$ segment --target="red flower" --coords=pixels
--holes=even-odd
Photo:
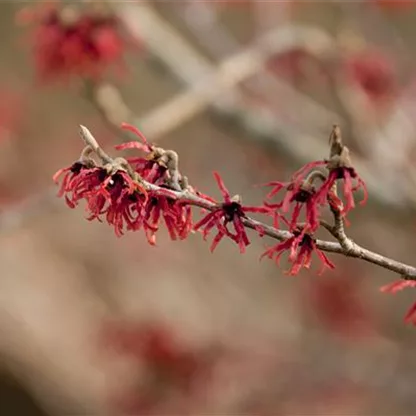
[[[127,161],[142,178],[151,183],[164,186],[167,179],[168,170],[166,156],[169,152],[148,143],[147,139],[141,131],[134,126],[127,123],[122,123],[121,127],[137,136],[142,142],[134,141],[115,146],[116,150],[134,149],[138,149],[143,151],[147,154],[146,157],[141,157],[127,158]]]
[[[155,245],[156,241],[156,237],[155,235],[159,228],[159,222],[161,217],[163,217],[166,227],[172,240],[185,239],[189,235],[192,230],[192,211],[191,206],[185,203],[177,201],[167,194],[167,196],[159,195],[151,197],[146,205],[144,209],[144,227],[148,241],[151,245]]]
[[[361,205],[366,203],[368,196],[367,189],[365,183],[355,170],[351,163],[348,147],[341,145],[338,150],[329,160],[321,161],[316,161],[309,163],[304,166],[293,175],[294,183],[299,185],[304,179],[305,175],[309,174],[315,167],[324,165],[329,170],[329,174],[326,179],[316,191],[314,198],[318,204],[323,205],[329,204],[331,208],[335,209],[335,205],[342,206],[340,213],[345,216],[349,211],[355,207],[354,194],[357,190],[362,189],[364,196]],[[336,196],[332,190],[338,180],[343,180],[343,193],[346,203],[342,205],[342,201]],[[334,131],[339,133],[337,126]],[[353,180],[357,183],[353,186]]]
[[[94,167],[92,161],[88,160],[86,163],[76,162],[70,167],[59,170],[53,177],[56,184],[63,173],[64,175],[58,196],[64,196],[68,205],[73,209],[81,199],[87,200],[87,210],[89,214],[88,220],[98,219],[101,222],[101,217],[105,215],[107,222],[114,227],[117,236],[121,236],[124,232],[124,227],[128,230],[135,230],[141,228],[143,217],[143,208],[146,204],[148,200],[147,192],[144,187],[134,180],[124,170],[118,170],[110,175],[103,167]]]
[[[215,226],[218,231],[212,242],[210,249],[212,253],[224,237],[229,237],[239,245],[241,254],[245,252],[245,247],[250,244],[242,219],[246,218],[246,213],[250,212],[257,213],[270,213],[270,208],[266,207],[250,207],[242,205],[238,196],[231,197],[220,176],[217,172],[213,173],[224,199],[223,203],[219,204],[217,208],[210,212],[194,226],[195,230],[203,229],[203,236],[205,241],[211,231]],[[234,232],[229,231],[228,227],[228,223],[232,223],[234,227]],[[262,230],[258,230],[261,235]]]
[[[76,162],[69,167],[58,170],[53,176],[54,183],[58,183],[61,176],[64,175],[62,181],[61,186],[58,192],[59,197],[65,196],[66,203],[70,208],[74,208],[78,203],[82,199],[90,192],[97,188],[105,179],[107,175],[105,170],[103,168],[95,167],[92,162],[85,163],[81,162]]]
[[[143,209],[148,200],[147,190],[138,183],[133,181],[127,173],[120,169],[110,176],[102,183],[100,188],[92,191],[86,196],[88,201],[88,207],[91,212],[90,220],[98,218],[105,213],[108,224],[113,225],[116,235],[119,237],[124,234],[124,227],[128,230],[135,230],[139,229],[142,223]]]
[[[285,188],[286,193],[281,203],[274,204],[270,204],[265,203],[265,205],[279,209],[281,212],[285,213],[289,212],[292,204],[294,204],[291,219],[289,225],[290,231],[296,230],[298,220],[302,207],[305,206],[306,226],[310,232],[314,232],[319,226],[319,222],[318,218],[319,214],[317,204],[315,187],[307,181],[279,182],[274,182],[266,183],[265,186],[273,186],[273,188],[266,197],[268,200]]]
[[[271,247],[264,252],[261,257],[262,258],[266,256],[272,260],[275,255],[275,260],[276,264],[279,264],[280,258],[285,251],[289,251],[289,260],[292,264],[291,268],[286,273],[290,275],[297,275],[302,268],[310,269],[312,257],[312,253],[315,252],[322,263],[322,267],[317,274],[321,274],[324,270],[326,268],[334,269],[335,267],[323,252],[316,247],[315,241],[309,233],[307,233],[305,228],[302,229],[298,227],[293,233],[293,236],[284,241],[279,243],[276,245]]]
[[[317,202],[323,205],[327,203],[329,195],[333,186],[338,179],[343,180],[343,193],[346,203],[341,212],[341,214],[346,215],[349,211],[355,207],[355,205],[353,193],[361,188],[364,193],[364,197],[360,204],[362,205],[366,203],[368,196],[366,185],[363,180],[359,177],[354,168],[344,166],[340,166],[331,169],[327,179],[322,185],[317,192]],[[354,178],[357,183],[354,187],[352,181]]]
[[[95,10],[78,12],[75,6],[60,6],[55,4],[47,8],[39,9],[31,15],[32,22],[36,25],[31,39],[37,71],[41,80],[47,80],[75,75],[91,78],[100,78],[107,69],[114,64],[122,65],[126,42],[121,35],[120,24],[115,16],[99,12]]]

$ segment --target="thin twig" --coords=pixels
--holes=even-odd
[[[316,240],[316,245],[319,249],[327,252],[341,254],[350,257],[361,259],[397,273],[401,275],[402,278],[410,280],[416,280],[416,268],[373,252],[354,243],[350,239],[346,239],[351,243],[344,247],[342,243],[319,240]],[[170,190],[170,194],[178,200],[186,202],[191,205],[196,206],[212,211],[218,207],[218,205],[198,196],[190,190],[187,189],[182,191],[178,191]],[[278,229],[248,217],[242,219],[243,224],[248,228],[255,230],[262,229],[267,236],[282,241],[293,236],[290,232]],[[80,134],[85,143],[95,150],[97,155],[105,163],[114,163],[114,159],[104,153],[91,133],[86,127],[81,125]],[[141,183],[146,189],[160,195],[166,195],[166,189],[142,180]],[[341,242],[341,234],[338,235]],[[333,230],[337,231],[334,226]]]

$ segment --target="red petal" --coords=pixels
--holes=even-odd
[[[144,135],[138,128],[130,124],[124,122],[121,124],[121,128],[125,130],[129,131],[133,133],[137,136],[142,140],[144,144],[148,144],[147,138]]]
[[[213,172],[213,174],[217,182],[219,188],[222,194],[225,201],[226,202],[230,202],[230,196],[229,192],[224,183],[221,177],[218,172]]]
[[[224,232],[218,231],[217,235],[215,237],[212,242],[210,249],[211,252],[213,252],[217,246],[224,236],[226,234],[222,233]]]
[[[416,281],[412,280],[406,280],[402,279],[404,280],[399,280],[383,286],[380,289],[381,292],[388,293],[393,293],[391,294],[397,293],[397,292],[409,287],[416,287]]]
[[[133,141],[131,142],[127,142],[122,144],[116,145],[113,147],[117,150],[133,149],[137,149],[145,151],[149,151],[149,146],[145,144],[143,144],[137,141]]]
[[[54,174],[52,178],[55,183],[58,183],[59,181],[59,177],[65,172],[67,172],[71,169],[67,167],[68,168],[63,168],[59,170]]]

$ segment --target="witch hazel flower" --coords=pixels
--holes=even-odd
[[[306,179],[301,181],[281,182],[275,181],[267,183],[263,186],[272,186],[273,188],[266,196],[265,205],[276,209],[286,215],[293,207],[288,229],[292,231],[296,229],[299,217],[301,213],[302,207],[305,207],[305,214],[306,220],[305,227],[314,232],[319,226],[319,212],[316,197],[316,190],[313,182],[317,177],[326,179],[322,172],[314,171]],[[286,191],[285,195],[280,203],[271,204],[266,201],[277,195],[282,190]],[[278,228],[279,224],[275,221],[274,227]]]
[[[143,222],[146,235],[149,244],[154,245],[156,244],[156,234],[159,229],[161,217],[163,219],[171,240],[184,240],[191,233],[193,228],[192,211],[191,206],[180,201],[175,200],[171,195],[158,195],[150,198],[144,209]]]
[[[141,138],[142,142],[131,142],[116,147],[120,149],[134,148],[139,149],[151,155],[156,151],[160,153],[160,160],[153,157],[146,159],[146,163],[151,163],[152,167],[146,170],[137,169],[137,164],[134,168],[126,159],[120,157],[112,159],[102,153],[99,157],[106,162],[101,167],[91,158],[92,148],[88,146],[84,149],[79,160],[71,166],[60,170],[53,176],[56,184],[62,176],[62,181],[58,196],[65,196],[68,205],[73,209],[81,199],[86,201],[87,220],[105,221],[114,228],[116,234],[119,238],[127,231],[137,231],[143,229],[149,243],[156,246],[156,235],[159,230],[162,220],[172,240],[185,239],[193,230],[192,210],[190,205],[187,201],[177,200],[177,196],[173,190],[179,188],[188,192],[194,191],[189,186],[185,177],[177,173],[178,160],[177,155],[171,156],[175,152],[158,148],[149,144],[146,139],[138,129],[130,125],[123,125],[124,128],[133,132]],[[157,177],[151,175],[155,167],[162,165],[165,167]],[[172,178],[175,178],[177,187],[173,186]],[[147,175],[145,180],[141,174]],[[148,180],[153,178],[154,182]]]
[[[116,150],[137,149],[142,151],[146,154],[145,157],[131,157],[126,159],[134,171],[139,174],[141,178],[166,190],[164,195],[159,194],[150,198],[148,203],[144,209],[143,220],[143,224],[148,242],[152,245],[156,245],[156,233],[159,229],[159,224],[162,217],[172,240],[184,239],[193,231],[192,214],[191,205],[176,200],[175,194],[169,193],[169,189],[182,190],[189,188],[186,177],[182,176],[178,170],[178,155],[174,151],[166,150],[149,143],[144,134],[136,127],[127,123],[122,123],[121,127],[125,130],[130,132],[140,139],[140,141],[134,141],[115,146]]]
[[[70,208],[75,208],[81,200],[85,200],[89,220],[97,219],[101,222],[104,215],[107,222],[114,227],[116,235],[120,236],[124,233],[124,229],[135,230],[142,226],[143,208],[148,200],[147,192],[138,175],[133,172],[128,172],[129,168],[127,162],[121,158],[115,159],[113,163],[102,166],[97,166],[96,162],[89,157],[93,149],[87,146],[83,151],[79,160],[69,167],[60,170],[52,177],[57,184],[62,176],[62,182],[57,196],[65,196],[66,203]]]
[[[339,213],[345,217],[347,213],[355,207],[354,193],[360,189],[363,191],[364,195],[360,204],[364,205],[369,197],[365,183],[356,171],[352,164],[349,149],[342,143],[341,132],[339,126],[334,125],[330,138],[331,151],[329,160],[315,161],[307,164],[295,173],[293,176],[295,183],[301,183],[305,176],[317,167],[324,166],[329,170],[329,174],[318,189],[316,189],[315,200],[318,205],[328,205],[328,198],[333,201],[329,205],[334,210],[338,204]],[[345,203],[338,198],[338,202],[336,205],[334,197],[337,194],[333,191],[337,184],[339,179],[342,183],[343,196]]]
[[[124,234],[124,230],[138,230],[142,224],[143,210],[148,200],[148,195],[147,191],[140,183],[137,179],[133,180],[129,174],[120,167],[112,172],[103,182],[99,188],[89,193],[86,197],[88,203],[87,207],[91,213],[89,220],[99,219],[104,213],[107,223],[113,226],[117,236],[120,237]]]
[[[195,230],[201,230],[205,241],[213,228],[217,228],[217,233],[212,242],[210,249],[212,253],[224,237],[228,237],[238,244],[241,253],[245,253],[245,249],[250,243],[242,220],[247,217],[247,213],[270,213],[270,208],[265,206],[255,207],[246,206],[242,205],[240,197],[237,195],[232,198],[222,179],[218,173],[214,171],[214,176],[225,201],[217,205],[217,208],[206,214],[194,227]],[[228,227],[229,223],[233,224],[234,231],[230,231]],[[262,230],[258,229],[259,234],[262,235]]]
[[[53,175],[53,180],[57,185],[62,177],[62,181],[58,193],[58,197],[62,197],[65,196],[66,203],[71,208],[75,208],[80,200],[84,199],[88,194],[99,186],[105,179],[107,175],[105,170],[101,167],[97,166],[94,160],[89,158],[91,150],[88,146],[83,151],[79,160],[74,163],[70,166],[59,170]]]
[[[344,216],[352,209],[355,208],[354,193],[360,189],[363,191],[363,198],[360,203],[361,205],[365,204],[368,198],[368,194],[365,182],[363,181],[354,168],[351,161],[349,149],[342,143],[340,128],[335,125],[330,137],[331,149],[330,159],[327,161],[326,166],[329,171],[329,175],[317,193],[317,199],[320,204],[325,204],[331,191],[336,184],[337,180],[341,180],[343,184],[343,194],[345,202],[340,213]],[[355,185],[352,184],[355,180]]]
[[[269,248],[262,254],[261,259],[267,256],[270,259],[274,259],[277,265],[279,265],[281,256],[286,252],[289,252],[288,261],[293,264],[285,274],[292,275],[297,275],[302,268],[309,269],[312,261],[312,254],[315,252],[322,264],[321,268],[318,272],[318,274],[322,274],[325,268],[334,269],[334,265],[322,251],[317,248],[315,240],[310,232],[304,227],[299,226],[293,231],[293,235],[287,239]]]
[[[137,149],[146,153],[146,157],[131,157],[126,159],[133,168],[142,178],[151,183],[159,185],[166,185],[176,190],[181,190],[187,188],[180,183],[184,180],[178,169],[179,158],[176,152],[170,150],[166,150],[149,143],[147,139],[141,131],[136,127],[127,123],[122,123],[121,127],[125,130],[131,132],[141,140],[139,141],[134,141],[115,146],[116,150]]]
[[[328,206],[334,212],[345,218],[348,212],[355,207],[354,192],[361,188],[365,194],[361,204],[365,203],[367,199],[367,191],[365,183],[359,176],[352,165],[348,148],[342,144],[341,135],[339,127],[335,125],[330,137],[331,151],[329,159],[310,162],[297,171],[289,182],[269,182],[264,186],[271,186],[272,190],[267,194],[265,204],[266,206],[274,209],[284,215],[292,212],[288,225],[291,233],[298,227],[299,219],[303,207],[305,207],[305,227],[310,233],[314,233],[320,226],[320,206]],[[345,203],[338,197],[337,190],[338,180],[342,180]],[[280,203],[272,203],[266,202],[282,191],[286,191]],[[328,176],[316,168],[325,167],[329,170]],[[321,183],[318,187],[316,183],[318,179]],[[275,222],[277,228],[279,224]]]
[[[123,57],[127,43],[122,34],[121,25],[116,16],[104,8],[97,7],[93,8],[73,4],[65,5],[54,2],[45,7],[35,7],[30,10],[25,10],[18,15],[18,19],[22,20],[23,14],[25,23],[32,23],[34,30],[31,39],[36,69],[40,80],[45,81],[61,78],[67,79],[71,76],[75,75],[93,79],[101,78],[104,73],[111,67],[115,66],[123,67]]]

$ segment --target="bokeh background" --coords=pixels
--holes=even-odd
[[[77,159],[82,146],[77,133],[79,124],[87,125],[107,151],[123,138],[108,123],[80,82],[38,82],[32,56],[33,31],[15,18],[20,9],[36,3],[1,2],[0,49],[0,203],[0,415],[123,414],[129,401],[149,394],[154,414],[231,415],[410,415],[416,407],[414,388],[416,382],[415,327],[403,324],[403,316],[414,300],[412,289],[393,296],[380,293],[379,288],[397,277],[392,273],[357,260],[331,256],[337,267],[317,277],[318,264],[294,278],[284,275],[287,265],[259,259],[267,241],[251,234],[252,243],[244,256],[235,246],[224,240],[213,254],[199,235],[174,243],[161,231],[157,247],[150,247],[141,233],[132,233],[118,239],[108,225],[86,221],[83,207],[71,211],[57,195],[51,179],[53,172]],[[126,59],[128,72],[110,79],[149,139],[179,152],[181,169],[198,189],[219,198],[212,172],[218,170],[232,193],[241,194],[248,205],[261,202],[265,191],[252,185],[286,179],[305,162],[326,157],[328,139],[333,123],[340,123],[357,168],[369,186],[370,202],[350,214],[349,235],[360,244],[398,260],[415,264],[416,146],[416,86],[413,45],[416,9],[412,2],[348,1],[169,1],[114,2],[111,6],[135,42]],[[108,325],[139,332],[143,327],[177,340],[177,348],[193,356],[192,391],[177,386],[175,377],[154,383],[152,371],[145,368],[146,359],[110,348],[100,335]],[[83,3],[66,2],[65,6],[87,8]]]

